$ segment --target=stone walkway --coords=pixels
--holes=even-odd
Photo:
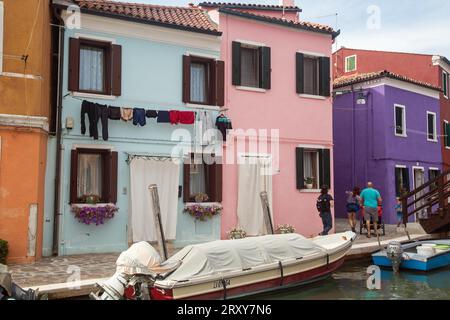
[[[13,280],[19,285],[23,287],[32,287],[51,284],[66,283],[73,281],[77,279],[83,280],[107,278],[113,275],[115,271],[115,263],[120,253],[112,253],[110,254],[94,254],[71,256],[43,258],[39,261],[30,265],[9,265],[8,267],[12,274]],[[386,226],[386,236],[381,237],[381,241],[402,237],[406,235],[403,231],[397,230],[396,226]],[[364,235],[359,235],[354,245],[371,247],[377,242],[377,238],[373,236],[370,240]],[[349,230],[347,220],[341,219],[336,220],[336,232],[343,232]],[[175,251],[169,243],[168,248],[171,256]],[[411,234],[414,231],[410,230]]]

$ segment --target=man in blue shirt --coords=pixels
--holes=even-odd
[[[360,196],[364,209],[364,216],[366,221],[368,233],[366,237],[371,238],[371,217],[374,225],[374,229],[377,234],[378,231],[377,227],[378,217],[378,206],[382,203],[382,199],[379,191],[373,188],[373,183],[369,182],[367,188],[363,190]]]

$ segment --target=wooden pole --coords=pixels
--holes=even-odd
[[[266,191],[264,191],[260,193],[260,195],[263,211],[264,219],[266,227],[266,229],[270,234],[274,234],[273,222],[272,221],[270,210],[270,205],[268,199],[268,195]]]
[[[158,195],[157,185],[153,184],[149,186],[150,194],[152,201],[154,215],[156,224],[158,245],[160,249],[160,251],[163,255],[163,261],[167,260],[168,258],[168,254],[162,222],[160,210],[159,196]]]

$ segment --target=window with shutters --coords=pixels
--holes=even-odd
[[[223,61],[219,61],[212,59],[201,57],[191,56],[183,56],[183,102],[188,103],[215,106],[224,106],[224,65]]]
[[[297,52],[296,55],[296,90],[299,95],[328,97],[331,95],[330,83],[331,81],[330,74],[330,57],[319,57]]]
[[[121,96],[121,46],[113,44],[110,42],[81,38],[71,38],[69,44],[69,91],[94,94]]]
[[[89,197],[96,199],[101,203],[115,203],[117,199],[117,152],[113,152],[107,149],[76,149],[72,150],[71,177],[71,203],[84,203],[88,202]]]
[[[304,147],[298,147],[296,150],[296,171],[297,189],[300,190],[310,189],[312,184],[312,189],[316,190],[320,189],[324,185],[331,186],[331,173],[330,168],[331,166],[330,149],[319,149]]]
[[[436,118],[436,113],[431,112],[427,112],[427,140],[433,142],[437,142],[437,137]]]
[[[345,58],[345,72],[352,72],[357,70],[356,61],[357,57],[356,55],[352,55]]]
[[[399,166],[395,168],[395,180],[396,192],[396,196],[399,197],[406,193],[410,191],[410,185],[409,172],[408,168]]]
[[[395,135],[398,136],[405,137],[407,136],[406,131],[406,115],[405,106],[399,105],[394,105],[394,119]]]
[[[429,177],[429,181],[432,181],[436,179],[441,173],[439,169],[432,169],[430,168],[428,172]],[[430,186],[430,191],[437,189],[438,185],[438,183],[432,183]]]
[[[445,146],[446,148],[450,148],[450,125],[448,121],[444,121],[443,130],[444,128],[444,140]]]
[[[269,47],[261,46],[234,41],[232,44],[232,84],[239,87],[239,86],[252,88],[267,89],[271,89],[271,50]]]
[[[449,76],[444,70],[442,73],[442,88],[444,96],[447,98],[449,97],[449,92],[448,94],[449,88]]]
[[[184,181],[183,185],[184,191],[184,202],[222,202],[222,166],[219,159],[215,161],[208,161],[207,164],[204,160],[204,155],[200,154],[192,154],[187,158],[191,160],[184,163]],[[206,201],[204,195],[208,196]],[[210,158],[214,158],[213,154]],[[210,162],[214,162],[212,164],[208,164]]]

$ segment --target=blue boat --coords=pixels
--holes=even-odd
[[[450,266],[450,240],[429,240],[425,241],[420,241],[401,245],[400,269],[406,269],[420,271],[429,271],[448,266]],[[388,249],[377,252],[372,257],[374,264],[380,267],[386,267],[393,268],[392,258],[389,258]]]

